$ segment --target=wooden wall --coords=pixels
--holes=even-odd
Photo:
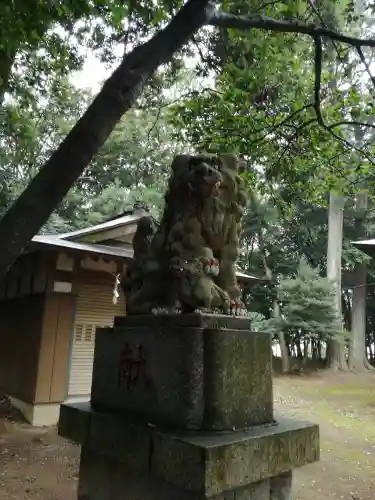
[[[58,254],[54,252],[39,252],[21,256],[10,270],[7,275],[4,281],[0,282],[0,301],[4,300],[27,296],[35,294],[39,294],[52,289]]]
[[[58,403],[64,401],[67,395],[68,379],[68,364],[70,345],[73,330],[74,316],[75,296],[71,294],[55,293],[51,292],[46,294],[41,336],[39,346],[39,355],[34,403]]]
[[[45,297],[43,293],[30,296],[14,298],[0,303],[0,390],[26,402],[32,403],[35,398],[39,352],[43,320]]]
[[[74,326],[74,317],[77,285],[81,282],[114,283],[115,274],[123,269],[122,262],[105,262],[100,259],[84,258],[79,255],[59,253],[54,251],[49,251],[23,255],[14,265],[4,282],[0,284],[0,390],[27,403],[58,403],[64,401],[67,394],[68,380],[68,363]]]
[[[0,390],[27,403],[61,401],[65,398],[67,379],[67,363],[74,308],[74,294],[53,293],[54,281],[59,255],[54,251],[27,254],[20,257],[11,269],[6,278],[0,285]]]

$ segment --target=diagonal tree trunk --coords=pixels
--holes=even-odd
[[[208,0],[189,0],[166,27],[147,42],[130,52],[106,82],[96,98],[59,147],[0,221],[0,279],[4,276],[28,243],[48,219],[55,208],[63,199],[72,185],[78,178],[110,134],[124,113],[132,107],[141,91],[151,76],[160,65],[168,61],[212,15],[215,2]]]

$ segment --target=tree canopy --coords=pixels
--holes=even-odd
[[[146,202],[156,216],[163,202],[162,196],[171,159],[177,151],[238,152],[248,163],[243,175],[250,192],[241,245],[240,265],[267,277],[251,289],[251,306],[261,325],[274,315],[280,302],[280,285],[298,279],[302,257],[322,281],[327,272],[328,210],[334,195],[343,203],[342,283],[343,320],[347,331],[354,329],[353,301],[367,277],[371,284],[372,263],[350,243],[369,234],[373,229],[374,139],[373,101],[375,80],[371,70],[372,49],[375,45],[371,2],[297,0],[270,2],[259,0],[211,0],[119,2],[114,0],[62,1],[5,1],[0,13],[0,216],[0,276],[4,275],[36,232],[57,232],[96,223],[131,208],[136,201]],[[81,69],[87,52],[97,55],[107,66],[118,65],[96,96],[74,87],[71,78],[72,72]],[[291,345],[300,333],[285,331],[285,346]],[[368,299],[374,301],[370,287]]]

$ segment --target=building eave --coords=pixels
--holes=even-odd
[[[375,257],[375,239],[368,239],[370,240],[365,240],[355,241],[351,242],[354,246],[365,253],[371,257]]]
[[[139,210],[132,214],[128,214],[87,228],[65,233],[54,235],[53,236],[61,240],[75,240],[86,236],[93,235],[110,230],[110,229],[114,229],[136,223],[144,216],[149,215],[147,211]],[[46,236],[52,236],[51,234]]]
[[[122,260],[125,262],[131,262],[133,259],[133,251],[131,248],[117,247],[112,247],[104,245],[83,243],[67,240],[62,240],[54,236],[42,235],[44,236],[35,236],[32,240],[29,250],[30,252],[34,249],[46,249],[48,248],[57,250],[74,252],[89,255],[106,258],[110,258],[118,260]]]
[[[105,245],[89,243],[82,243],[74,241],[61,239],[56,236],[42,235],[33,237],[31,244],[28,249],[29,252],[38,249],[51,249],[85,254],[105,258],[109,258],[117,260],[122,260],[125,264],[133,261],[133,248],[115,247]],[[260,277],[250,273],[245,273],[242,269],[237,269],[236,274],[238,279],[244,282],[251,282],[261,280]]]

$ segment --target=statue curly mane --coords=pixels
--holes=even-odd
[[[165,196],[165,207],[162,220],[169,220],[177,217],[190,211],[201,209],[206,199],[212,195],[212,190],[217,183],[221,182],[222,178],[217,159],[203,155],[191,156],[193,155],[179,155],[173,161],[171,167],[172,173],[168,183],[168,187]]]

